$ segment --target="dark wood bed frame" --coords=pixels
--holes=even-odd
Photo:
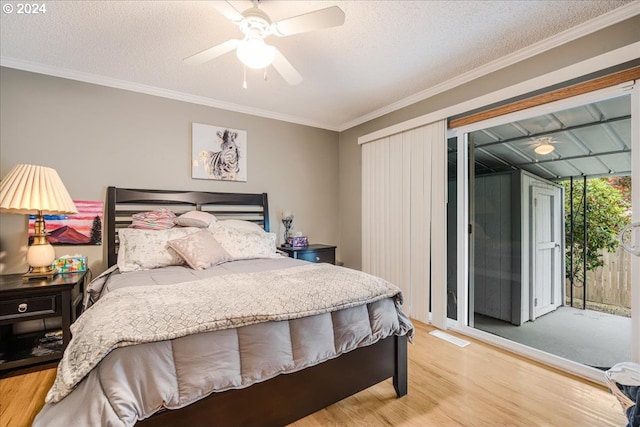
[[[284,374],[246,388],[215,393],[186,407],[175,410],[164,410],[136,424],[142,426],[284,426],[389,378],[393,378],[393,384],[398,398],[407,394],[407,336],[391,336],[372,345],[354,350],[338,357],[294,373]],[[195,209],[210,212],[218,217],[244,219],[261,224],[269,232],[269,220],[267,194],[252,194],[128,189],[108,187],[107,198],[107,257],[109,266],[117,264],[118,229],[128,226],[134,213],[165,207],[179,213]]]

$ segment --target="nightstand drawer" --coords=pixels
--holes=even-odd
[[[16,319],[16,318],[48,314],[60,314],[60,308],[59,304],[56,304],[56,295],[48,295],[46,296],[41,296],[24,299],[19,299],[4,301],[0,302],[0,320]]]
[[[316,263],[328,263],[335,264],[335,252],[333,248],[329,250],[318,250],[298,253],[298,259],[299,259]]]
[[[292,258],[315,263],[328,263],[335,264],[336,260],[335,252],[337,247],[335,246],[320,244],[311,244],[305,247],[278,247],[278,249],[286,253]]]

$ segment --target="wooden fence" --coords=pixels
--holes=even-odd
[[[587,301],[629,308],[631,307],[631,255],[619,246],[617,251],[612,253],[606,252],[603,253],[603,266],[587,272]],[[574,287],[574,298],[583,299],[583,291],[581,287]],[[569,294],[569,290],[570,284],[567,280],[567,297]]]

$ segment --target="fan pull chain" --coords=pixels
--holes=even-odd
[[[247,89],[246,74],[246,66],[243,65],[243,88],[246,89]]]
[[[267,70],[265,67],[264,71],[263,78],[266,83],[267,80]]]

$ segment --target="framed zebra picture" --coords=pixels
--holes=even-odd
[[[247,182],[247,131],[196,123],[192,123],[192,179],[204,179]]]

